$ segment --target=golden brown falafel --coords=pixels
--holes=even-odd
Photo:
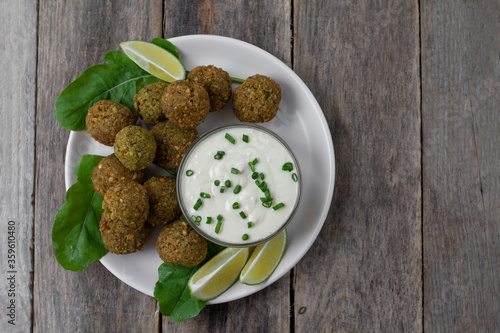
[[[120,130],[127,126],[135,124],[137,119],[133,112],[126,106],[116,102],[108,100],[102,100],[93,104],[89,109],[85,120],[87,132],[98,142],[108,146],[113,146],[115,139],[115,137]]]
[[[166,263],[180,265],[188,267],[193,267],[202,262],[205,258],[207,254],[207,241],[183,221],[178,220],[167,226],[161,231],[156,244],[157,251],[161,259]]]

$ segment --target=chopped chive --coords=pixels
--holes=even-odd
[[[257,172],[253,172],[251,178],[252,176],[252,179],[256,180],[258,177],[259,176]]]
[[[222,186],[220,188],[220,193],[224,193],[225,192],[225,188],[226,187]]]
[[[230,180],[226,180],[225,183],[226,187],[229,187],[227,188],[231,187],[231,181]]]
[[[202,205],[202,203],[201,199],[198,199],[193,207],[193,209],[197,211]]]
[[[285,163],[282,167],[282,170],[285,171],[292,171],[293,169],[293,164],[290,162]]]
[[[235,168],[231,168],[231,173],[236,175],[239,174],[239,170]]]
[[[261,180],[264,180],[265,178],[264,174],[261,172],[260,175]]]
[[[184,215],[181,215],[180,218],[181,221],[185,223],[188,223],[187,220]]]
[[[267,183],[264,181],[262,181],[260,187],[261,190],[264,191],[268,190]]]
[[[235,144],[236,140],[228,133],[226,133],[225,136],[226,139],[233,144]]]
[[[295,183],[296,182],[298,181],[298,177],[296,173],[293,173],[292,175],[292,179]]]
[[[253,164],[251,163],[253,162],[248,162],[248,164],[252,172],[256,171],[255,170],[255,168]]]
[[[242,237],[243,240],[248,240],[249,238],[248,234],[244,234]]]
[[[272,210],[277,210],[285,206],[282,202],[272,207],[274,209]]]
[[[260,197],[260,200],[263,202],[272,202],[273,200],[273,198],[269,197]]]
[[[261,182],[258,180],[256,180],[255,183],[257,186],[258,187],[260,188],[261,186]]]
[[[217,155],[214,155],[214,159],[219,160],[221,160],[223,156],[224,155],[219,154],[215,154]]]
[[[252,164],[253,165],[254,165],[258,163],[258,159],[256,158],[251,162]]]
[[[212,222],[212,217],[207,217],[206,225],[207,224],[211,224]]]
[[[271,198],[270,193],[271,192],[267,189],[264,191],[263,192],[267,199]]]
[[[232,206],[233,208],[234,209],[238,209],[240,207],[238,202],[234,202]]]
[[[241,185],[237,185],[234,189],[233,192],[234,194],[238,194],[241,190]]]
[[[243,219],[247,218],[247,216],[242,210],[239,214]]]
[[[270,208],[272,205],[272,201],[265,201],[267,202],[262,202],[262,206],[264,206],[266,208]]]
[[[220,155],[224,156],[225,154],[225,152],[223,151],[217,151],[217,154]]]
[[[248,228],[251,228],[253,226],[253,222],[248,222],[247,224]]]
[[[211,195],[207,193],[203,192],[201,192],[200,195],[201,198],[211,198]]]
[[[216,227],[215,228],[215,233],[219,234],[222,224],[221,220],[220,219],[217,223]]]
[[[222,221],[223,217],[220,213],[217,217],[218,222],[219,221]]]
[[[249,141],[249,137],[247,135],[243,134],[242,139],[244,142],[248,143]]]
[[[220,180],[215,180],[214,183],[215,186],[219,186],[220,184]]]
[[[194,173],[194,171],[192,170],[187,170],[186,173],[187,176],[192,176]]]
[[[305,313],[306,312],[306,308],[307,307],[303,306],[299,308],[298,313],[299,314],[301,315]]]
[[[201,216],[196,216],[195,215],[191,216],[191,217],[193,221],[196,225],[200,225],[201,219],[202,219]]]

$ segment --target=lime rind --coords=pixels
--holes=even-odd
[[[188,287],[192,297],[199,300],[206,301],[216,298],[226,291],[237,282],[241,271],[248,259],[249,255],[249,248],[227,248],[218,254],[199,269],[190,279],[188,283]],[[234,279],[229,280],[226,285],[215,293],[207,296],[203,294],[204,289],[212,281],[210,280],[220,278],[219,274],[229,274],[224,270],[233,260],[241,260],[240,268],[238,265],[233,272],[234,276]],[[212,269],[211,265],[216,265],[216,269]],[[199,276],[204,274],[206,276]]]
[[[186,71],[181,61],[173,54],[167,50],[155,44],[142,41],[135,41],[133,40],[120,43],[120,46],[125,54],[135,63],[141,68],[151,74],[159,78],[168,82],[185,79],[186,75]],[[180,71],[179,75],[175,75],[170,72],[163,66],[154,61],[132,47],[133,44],[141,44],[146,45],[151,48],[157,49],[160,54],[168,55],[170,61],[174,62],[179,67]]]
[[[255,281],[249,281],[248,276],[250,275],[251,271],[258,263],[261,256],[265,251],[265,249],[273,240],[273,239],[269,241],[262,245],[257,246],[257,247],[252,254],[247,263],[241,272],[239,279],[241,283],[248,285],[257,285],[267,281],[274,272],[280,263],[283,257],[287,243],[287,234],[285,229],[282,233],[284,237],[280,255],[278,259],[275,264],[269,272],[259,280]]]

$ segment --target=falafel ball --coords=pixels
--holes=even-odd
[[[163,111],[168,119],[177,126],[183,129],[193,129],[204,121],[210,110],[210,99],[208,93],[204,87],[196,83],[185,80],[178,80],[169,84],[161,98],[161,106]]]
[[[133,181],[129,181],[115,185],[109,189],[104,196],[102,207],[108,218],[110,228],[118,229],[126,233],[134,232],[142,228],[148,216],[149,210],[149,200],[146,189],[145,187]]]
[[[148,223],[153,226],[162,224],[165,225],[173,221],[181,215],[181,211],[177,197],[176,188],[176,180],[166,176],[164,177],[151,177],[144,185],[147,191],[149,198],[149,208]]]
[[[125,105],[109,100],[102,100],[93,104],[89,109],[85,120],[86,124],[86,129],[90,136],[100,143],[111,147],[115,141],[115,137],[120,130],[127,126],[135,124],[137,119],[133,112]]]
[[[122,229],[114,227],[114,224],[109,219],[106,213],[103,212],[100,223],[100,230],[102,239],[105,246],[110,252],[117,254],[126,254],[144,250],[143,245],[144,245],[150,228],[146,225],[142,228],[136,231],[131,232],[123,231]]]
[[[276,115],[279,108],[281,97],[281,89],[279,84],[267,76],[257,74],[246,79],[244,83],[238,87],[236,89],[233,95],[233,110],[236,116],[240,121],[253,123],[260,122],[267,122],[273,119]]]
[[[181,265],[188,267],[193,267],[202,262],[205,258],[207,254],[207,244],[206,240],[187,224],[179,220],[167,226],[163,229],[157,239],[156,248],[160,257],[165,263]]]
[[[157,144],[156,156],[153,163],[159,167],[168,170],[177,170],[184,155],[187,149],[198,136],[196,129],[181,129],[173,124],[173,123],[167,120],[167,121],[159,123],[152,128],[151,132],[153,135]]]
[[[206,66],[199,66],[190,71],[187,76],[187,80],[202,85],[208,92],[210,100],[210,111],[213,112],[217,111],[224,107],[230,99],[232,92],[232,83],[229,74],[225,71],[212,65]]]
[[[158,82],[156,83],[150,84],[142,88],[134,97],[134,107],[146,124],[153,126],[158,122],[166,119],[164,114],[162,111],[160,103],[160,99],[163,94],[165,89],[169,84],[162,82]]]
[[[122,164],[129,169],[133,171],[142,170],[154,161],[156,150],[156,143],[152,134],[145,129],[139,126],[132,125],[124,128],[117,134],[114,146],[115,154]]]
[[[116,184],[129,181],[141,182],[143,178],[143,171],[132,171],[122,165],[116,156],[113,154],[102,159],[97,166],[93,169],[92,180],[95,191],[102,196],[104,196],[107,190]]]

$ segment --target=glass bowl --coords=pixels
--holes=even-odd
[[[265,242],[271,239],[281,232],[291,221],[296,211],[299,204],[301,193],[301,178],[300,169],[297,160],[289,146],[275,133],[265,127],[253,124],[252,123],[233,123],[217,127],[210,130],[198,137],[190,146],[187,150],[179,166],[176,183],[177,195],[181,209],[186,219],[193,229],[197,231],[201,236],[214,243],[227,247],[251,247]],[[185,200],[183,184],[187,172],[186,168],[190,160],[192,153],[196,151],[197,147],[204,142],[206,139],[219,132],[226,131],[235,128],[248,128],[254,130],[263,132],[278,142],[290,156],[294,167],[293,172],[297,174],[297,190],[294,203],[287,217],[283,219],[282,223],[278,223],[268,234],[261,238],[248,240],[236,239],[232,242],[227,240],[222,240],[211,234],[198,225],[191,215],[192,214]],[[217,221],[214,215],[212,225],[216,225]],[[257,147],[260,153],[264,153],[262,147]],[[213,151],[217,151],[216,146]],[[260,200],[256,197],[255,201]],[[202,220],[201,223],[206,223]]]

